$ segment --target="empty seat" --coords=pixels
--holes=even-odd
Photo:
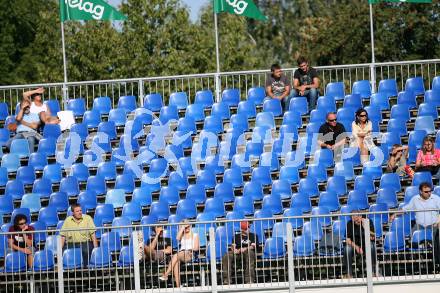
[[[33,263],[33,271],[36,272],[53,270],[55,266],[54,259],[54,255],[52,251],[44,249],[45,250],[38,251],[35,253]]]
[[[336,100],[343,100],[345,96],[345,86],[343,82],[334,82],[332,83],[328,83],[326,87],[325,96],[328,97],[332,97]]]
[[[10,148],[10,154],[14,154],[19,156],[19,158],[25,158],[29,157],[31,151],[33,152],[34,150],[30,150],[30,145],[27,139],[13,139]]]
[[[337,194],[337,196],[341,196],[347,194],[347,186],[346,181],[344,176],[333,175],[335,176],[329,178],[327,182],[327,186],[326,190],[329,192],[333,192]]]
[[[200,90],[202,91],[197,91],[195,95],[195,104],[198,104],[205,108],[207,107],[211,107],[213,105],[214,101],[214,99],[213,94],[211,90]]]
[[[264,99],[266,96],[265,88],[263,87],[253,87],[249,89],[248,92],[247,100],[252,102],[256,105],[260,105],[262,104]]]
[[[137,108],[136,101],[136,97],[131,95],[126,95],[128,96],[120,96],[118,100],[118,108],[122,108],[123,109],[127,112],[131,112],[135,110]]]
[[[21,204],[20,207],[23,208],[27,208],[29,209],[31,213],[35,213],[39,211],[41,208],[41,203],[39,194],[29,193],[25,194],[24,194],[21,200]]]
[[[308,103],[306,98],[304,97],[295,97],[290,100],[289,109],[289,111],[296,111],[300,113],[302,115],[306,115],[308,112]]]
[[[378,204],[385,203],[389,209],[397,208],[398,204],[396,192],[395,190],[389,187],[379,188],[377,195],[376,202]]]
[[[99,115],[108,115],[112,107],[112,103],[109,97],[105,96],[102,97],[96,97],[93,102],[93,107],[92,109],[97,111],[101,114]]]
[[[436,133],[436,130],[433,117],[431,116],[422,116],[416,118],[414,130],[425,130],[428,134],[432,134]]]
[[[364,210],[369,208],[368,198],[367,193],[363,190],[353,190],[349,192],[348,197],[348,205],[355,208],[355,209]]]
[[[387,128],[387,132],[394,132],[401,136],[407,135],[407,132],[406,121],[401,119],[391,119],[388,121]]]
[[[188,97],[186,93],[187,92],[175,92],[170,95],[169,101],[169,105],[171,105],[176,106],[178,110],[185,110],[188,105]]]
[[[387,93],[381,92],[379,92],[372,95],[370,99],[370,105],[378,107],[381,111],[386,110],[388,110],[390,107],[389,101],[389,97]],[[397,91],[396,94],[393,96],[397,96]]]
[[[277,99],[269,99],[263,102],[263,111],[266,112],[271,112],[275,117],[283,115],[283,111],[281,103],[281,101]]]
[[[352,88],[352,93],[354,94],[358,94],[363,98],[369,98],[371,95],[371,88],[370,81],[368,80],[360,80],[354,82]]]
[[[30,166],[22,166],[17,169],[16,179],[20,180],[24,185],[32,185],[34,182],[36,178],[35,175],[35,170]]]
[[[411,91],[403,91],[398,93],[397,103],[406,105],[411,109],[415,109],[417,106],[416,95]]]
[[[105,203],[108,204],[112,204],[114,208],[122,208],[125,203],[126,203],[126,199],[124,190],[120,189],[112,189],[107,192],[105,199]]]
[[[72,176],[68,176],[64,178],[63,178],[60,183],[60,190],[61,192],[65,192],[69,197],[74,197],[78,195],[80,193],[78,181],[76,177]]]
[[[415,77],[411,78],[408,78],[406,81],[405,86],[405,90],[407,91],[411,91],[416,95],[424,95],[425,91],[424,82],[423,77]]]
[[[265,243],[264,246],[263,254],[263,258],[268,259],[274,259],[278,258],[283,257],[286,255],[286,249],[284,243],[284,239],[279,237],[274,237],[272,238],[268,238]]]
[[[49,196],[52,192],[52,187],[51,182],[49,179],[45,178],[39,178],[41,179],[36,179],[33,184],[32,192],[38,194],[42,198],[48,198]]]
[[[231,88],[233,89],[225,89],[222,94],[222,102],[227,104],[229,106],[237,106],[240,101],[240,93],[239,89]]]
[[[153,93],[145,95],[144,100],[144,108],[145,108],[153,112],[159,112],[163,105],[163,100],[161,94],[157,93]]]
[[[74,116],[83,116],[83,115],[86,110],[85,102],[84,98],[77,98],[75,99],[70,99],[68,102],[67,106],[67,110],[69,110],[73,112]]]
[[[178,120],[179,118],[178,111],[177,107],[173,106],[165,106],[161,108],[159,117],[160,121],[162,124],[166,124],[171,121],[174,120]]]
[[[336,112],[336,103],[334,97],[330,97],[322,96],[323,97],[319,97],[317,101],[317,105],[316,109],[323,111],[325,111],[326,114],[332,112]]]
[[[82,253],[80,248],[69,248],[63,251],[63,267],[65,270],[69,270],[78,269],[83,267]]]
[[[121,126],[125,125],[127,119],[125,110],[123,109],[118,108],[116,109],[111,109],[109,113],[108,121],[114,122],[115,126]]]
[[[386,95],[387,98],[397,96],[398,91],[397,87],[397,83],[395,79],[387,79],[385,80],[381,80],[379,83],[378,89],[378,93],[382,93]]]

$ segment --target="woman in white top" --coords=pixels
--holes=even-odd
[[[181,242],[180,243],[180,247],[178,253],[173,255],[170,263],[166,271],[160,278],[160,280],[165,281],[167,280],[170,273],[173,272],[174,278],[176,283],[176,287],[180,287],[180,261],[185,263],[190,261],[193,259],[194,253],[199,251],[199,237],[197,233],[193,233],[190,225],[186,223],[182,226],[181,226],[176,237],[177,241]]]
[[[40,87],[35,90],[28,91],[23,93],[23,99],[28,100],[31,102],[30,111],[30,113],[34,113],[38,115],[39,115],[41,122],[45,124],[58,124],[60,120],[56,117],[52,117],[51,114],[49,107],[47,107],[47,105],[43,103],[42,96],[41,96],[44,92],[44,88]]]
[[[368,114],[366,110],[361,108],[356,111],[355,117],[355,121],[353,121],[352,126],[352,134],[351,147],[359,147],[361,156],[361,162],[364,163],[369,160],[369,149],[374,146],[372,139],[372,124],[368,117]]]

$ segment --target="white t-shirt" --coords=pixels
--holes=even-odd
[[[41,106],[37,106],[34,102],[32,102],[30,108],[30,113],[40,114],[42,112],[47,112],[47,105],[43,103]]]

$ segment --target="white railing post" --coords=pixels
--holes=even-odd
[[[220,102],[221,100],[221,78],[220,74],[216,73],[215,76],[215,86],[216,98],[216,102]]]
[[[370,81],[371,85],[372,93],[376,93],[376,78],[375,65],[376,64],[372,63],[370,65]]]
[[[62,87],[63,99],[63,110],[67,110],[68,96],[68,88],[66,84],[67,83],[63,83]]]
[[[132,238],[133,244],[132,246],[133,250],[134,270],[135,293],[139,293],[141,292],[140,283],[140,267],[139,263],[140,263],[139,251],[139,247],[137,244],[139,240],[138,239],[138,235],[137,231],[133,231],[132,234]]]
[[[364,219],[362,222],[364,230],[365,244],[365,248],[364,252],[366,253],[366,258],[367,280],[367,293],[373,293],[373,282],[372,278],[373,278],[372,256],[371,250],[370,219]]]
[[[293,251],[293,232],[292,225],[289,221],[286,226],[287,238],[287,247],[288,265],[288,269],[289,289],[289,293],[294,293],[295,291],[295,279],[294,272]]]
[[[59,292],[64,292],[64,286],[63,267],[63,261],[62,244],[61,237],[59,234],[56,238],[57,246],[56,250],[57,258],[57,268],[58,280],[58,284]]]
[[[213,227],[209,227],[209,236],[210,256],[210,261],[211,281],[211,291],[212,293],[216,293],[218,292],[217,283],[217,279],[216,260],[216,256],[215,231]]]
[[[144,94],[144,83],[142,79],[141,78],[138,82],[138,90],[139,100],[139,104],[142,108],[144,105],[143,106]]]

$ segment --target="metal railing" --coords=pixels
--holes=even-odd
[[[428,228],[418,227],[419,219],[413,220],[411,212],[401,214],[394,212],[357,212],[350,214],[304,215],[254,219],[218,220],[214,222],[194,222],[140,225],[115,227],[99,227],[96,231],[100,239],[98,248],[94,248],[91,242],[85,252],[71,244],[61,245],[61,238],[56,230],[25,232],[32,235],[36,247],[33,256],[33,266],[29,266],[23,253],[8,252],[0,279],[0,292],[93,292],[131,290],[135,292],[159,291],[168,292],[183,290],[202,292],[212,292],[232,290],[246,290],[289,289],[291,293],[297,288],[361,285],[369,285],[370,291],[374,283],[413,282],[438,281],[439,265],[438,248],[440,244],[437,226]],[[179,238],[179,234],[194,240],[194,246],[183,245]],[[17,234],[1,232],[0,237],[4,239]],[[191,230],[184,231],[184,225],[190,226]]]
[[[171,93],[182,91],[186,92],[193,103],[196,91],[209,89],[214,92],[228,88],[238,88],[241,94],[241,98],[245,99],[250,88],[264,86],[269,70],[254,70],[250,71],[226,72],[218,74],[213,73],[175,76],[107,80],[60,83],[37,84],[25,85],[0,86],[0,101],[8,102],[10,107],[10,114],[15,109],[15,105],[21,100],[23,92],[41,86],[47,88],[43,99],[57,99],[62,103],[63,87],[67,88],[67,99],[82,97],[85,98],[87,107],[91,108],[94,98],[100,96],[109,96],[113,102],[113,106],[117,105],[120,96],[133,95],[138,97],[138,105],[142,107],[144,95],[151,93],[161,93],[166,103]],[[400,89],[404,89],[404,84],[407,78],[420,76],[424,78],[426,88],[430,88],[432,80],[437,74],[440,58],[431,60],[423,60],[369,64],[358,64],[316,67],[322,83],[320,94],[324,94],[326,85],[331,82],[343,81],[346,87],[346,91],[350,92],[354,82],[358,80],[370,80],[372,75],[376,78],[372,82],[373,92],[380,80],[392,78],[397,80]],[[291,79],[296,68],[288,68],[284,70],[287,76]]]

